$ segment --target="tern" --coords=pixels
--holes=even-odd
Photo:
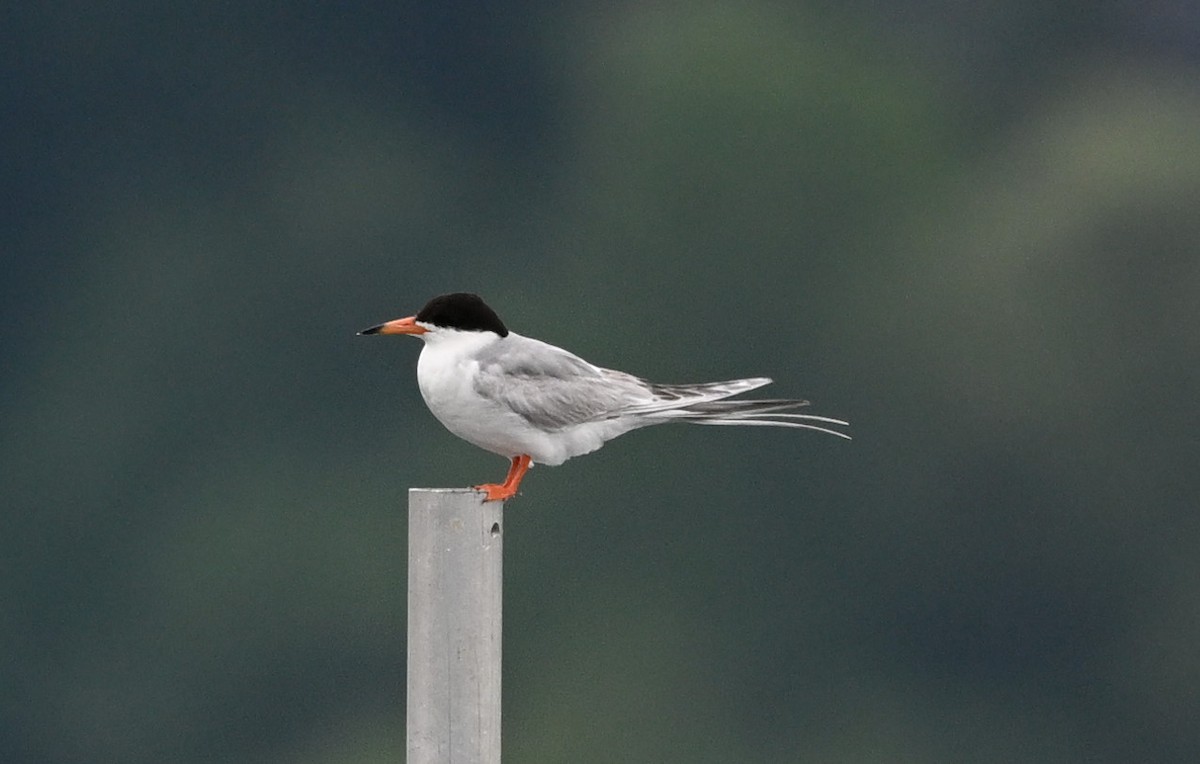
[[[695,384],[656,384],[621,371],[598,367],[559,347],[510,331],[492,309],[476,294],[456,293],[435,297],[414,315],[365,328],[359,335],[414,335],[425,341],[417,363],[418,387],[430,411],[452,433],[475,446],[511,459],[505,482],[473,486],[487,495],[485,501],[505,501],[513,496],[533,463],[553,466],[594,451],[613,438],[641,427],[674,422],[710,425],[769,426],[814,430],[847,439],[851,437],[829,426],[849,427],[848,422],[828,417],[787,412],[808,405],[808,401],[789,399],[726,400],[733,396],[771,384],[771,378],[759,377]]]

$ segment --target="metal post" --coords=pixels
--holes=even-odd
[[[499,764],[501,747],[501,681],[503,502],[483,502],[482,494],[470,489],[409,489],[407,693],[407,764]]]

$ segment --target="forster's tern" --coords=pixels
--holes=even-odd
[[[718,425],[770,426],[809,429],[849,439],[847,435],[826,425],[849,426],[845,421],[821,416],[784,412],[807,405],[807,401],[786,399],[725,400],[733,396],[767,385],[772,380],[762,377],[708,383],[675,385],[651,383],[626,373],[597,367],[561,348],[509,331],[496,313],[475,294],[455,293],[435,297],[415,315],[370,327],[359,334],[405,334],[417,336],[425,342],[416,368],[421,395],[436,418],[455,435],[479,447],[511,459],[511,465],[504,483],[474,486],[490,501],[511,498],[531,464],[559,465],[569,458],[592,452],[619,435],[641,427],[672,422]]]

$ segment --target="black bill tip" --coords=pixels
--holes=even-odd
[[[367,335],[378,334],[381,330],[384,325],[380,324],[362,330],[357,333],[358,336]]]

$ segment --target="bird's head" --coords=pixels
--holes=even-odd
[[[359,335],[382,334],[404,334],[418,336],[427,341],[436,335],[447,331],[464,332],[490,332],[500,337],[507,336],[508,330],[494,311],[477,295],[469,293],[452,293],[433,298],[415,315],[389,321],[360,331]]]

